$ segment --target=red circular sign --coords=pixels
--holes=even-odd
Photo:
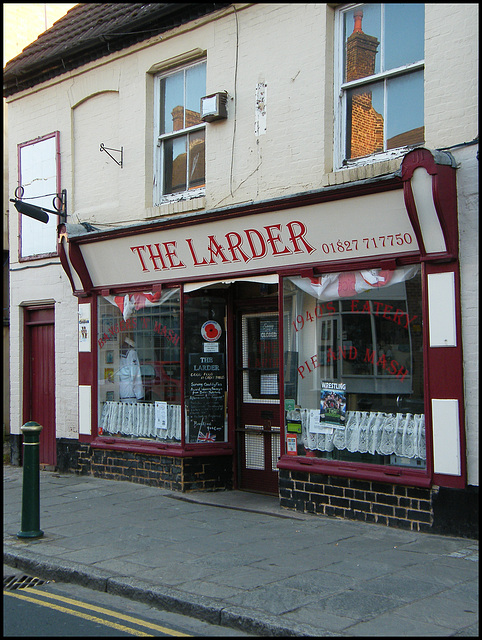
[[[203,338],[208,341],[215,341],[219,339],[221,335],[222,331],[221,326],[215,321],[211,320],[204,323],[201,329],[201,333]]]

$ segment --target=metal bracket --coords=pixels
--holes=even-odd
[[[123,147],[120,148],[120,150],[105,147],[104,143],[100,143],[100,152],[105,151],[110,158],[114,160],[122,169],[123,166]],[[121,154],[121,157],[120,162],[113,157],[109,152],[109,151],[113,151]]]
[[[44,208],[33,205],[28,205],[32,210],[32,207],[48,213],[57,214],[62,220],[62,222],[66,222],[67,216],[67,190],[63,189],[60,193],[52,193],[39,196],[35,196],[24,198],[24,200],[32,200],[40,198],[44,198],[50,196],[54,196],[52,203],[54,210]],[[24,191],[24,187],[20,185],[15,190],[15,197],[20,204],[23,202]],[[12,203],[17,201],[10,199]],[[30,215],[27,212],[26,215]]]

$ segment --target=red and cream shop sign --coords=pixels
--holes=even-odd
[[[417,252],[418,244],[404,204],[403,190],[396,190],[264,213],[221,219],[204,223],[152,230],[120,237],[79,242],[79,247],[94,287],[106,287],[131,283],[177,280],[204,277],[208,279],[218,276],[233,275],[251,270],[272,271],[280,267],[297,266],[350,259],[350,260]]]

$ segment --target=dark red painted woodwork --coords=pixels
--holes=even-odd
[[[55,411],[55,352],[54,309],[52,308],[26,309],[25,316],[24,394],[23,395],[24,407],[23,422],[34,421],[40,424],[43,428],[40,434],[40,463],[51,465],[56,465],[56,434]]]
[[[447,261],[457,259],[458,253],[457,195],[455,169],[451,162],[451,156],[443,152],[436,152],[435,156],[428,149],[420,148],[410,152],[404,157],[401,168],[406,208],[420,248],[422,259],[441,260]],[[424,245],[410,182],[414,171],[421,166],[432,176],[432,193],[435,206],[446,244],[446,252],[438,255],[427,256]]]

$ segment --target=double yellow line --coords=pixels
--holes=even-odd
[[[4,590],[4,595],[27,601],[43,606],[87,620],[107,626],[131,635],[149,637],[154,637],[153,633],[145,632],[137,628],[117,623],[107,619],[91,615],[75,609],[63,606],[55,603],[56,601],[82,609],[86,609],[101,614],[105,616],[109,616],[151,631],[156,631],[166,635],[181,637],[192,637],[188,634],[182,633],[156,624],[143,621],[133,617],[122,614],[118,612],[58,595],[41,591],[36,591],[35,596],[17,592],[12,592]]]

